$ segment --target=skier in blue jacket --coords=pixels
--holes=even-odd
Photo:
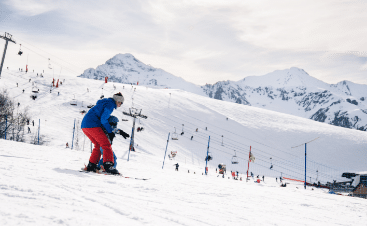
[[[124,96],[120,93],[115,93],[112,98],[105,98],[97,101],[96,105],[88,111],[88,113],[84,116],[81,127],[86,136],[89,138],[94,145],[94,148],[90,157],[88,165],[86,169],[88,171],[96,171],[98,161],[100,160],[101,154],[100,148],[102,148],[104,153],[104,157],[103,164],[104,168],[107,173],[116,174],[120,174],[114,167],[114,162],[113,153],[111,145],[111,141],[115,136],[109,123],[108,119],[113,111],[113,110],[122,105],[124,101]],[[119,134],[125,137],[129,137],[129,135],[120,129]]]

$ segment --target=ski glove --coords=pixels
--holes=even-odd
[[[108,133],[108,136],[111,142],[112,142],[115,136],[115,133]]]
[[[119,131],[117,133],[124,137],[126,139],[130,137],[130,135],[121,130],[117,130]]]

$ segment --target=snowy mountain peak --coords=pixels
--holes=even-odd
[[[148,71],[156,70],[156,69],[148,65],[146,65],[137,59],[131,54],[129,53],[125,53],[127,54],[118,54],[106,61],[106,64],[112,66],[122,67],[127,68],[135,68],[137,67],[141,69],[142,70],[150,70]]]
[[[108,81],[113,82],[129,84],[138,84],[152,87],[161,88],[167,88],[180,89],[202,95],[204,95],[200,87],[192,83],[188,82],[181,78],[173,75],[159,68],[155,68],[151,65],[147,65],[142,62],[129,53],[123,54],[120,53],[108,60],[103,65],[99,65],[96,69],[90,68],[85,70],[83,74],[78,77],[80,77],[98,80],[103,80],[108,76]]]
[[[238,82],[239,84],[252,87],[256,87],[260,85],[264,87],[272,87],[276,88],[291,87],[301,87],[314,86],[326,89],[327,84],[311,76],[306,72],[302,69],[295,67],[291,67],[293,68],[282,70],[277,70],[273,72],[266,74],[262,76],[250,76]]]

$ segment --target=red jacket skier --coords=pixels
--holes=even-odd
[[[81,126],[82,129],[85,134],[91,141],[94,145],[94,148],[90,157],[88,166],[87,167],[87,171],[96,171],[97,165],[100,159],[101,155],[100,148],[102,148],[104,152],[103,164],[104,168],[107,173],[116,174],[120,174],[114,167],[114,162],[113,153],[110,140],[114,138],[115,134],[113,132],[108,120],[113,110],[122,105],[124,101],[124,97],[121,93],[113,94],[113,98],[105,98],[97,101],[96,105],[92,108],[89,111],[84,117]],[[107,131],[107,137],[106,135],[101,126]]]

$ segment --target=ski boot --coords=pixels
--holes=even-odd
[[[97,170],[97,164],[95,164],[90,162],[87,164],[89,165],[84,168],[85,171],[89,171],[96,172]]]
[[[120,174],[117,169],[114,168],[114,163],[112,162],[104,162],[103,165],[103,167],[106,173],[113,174],[113,175],[118,174]]]

